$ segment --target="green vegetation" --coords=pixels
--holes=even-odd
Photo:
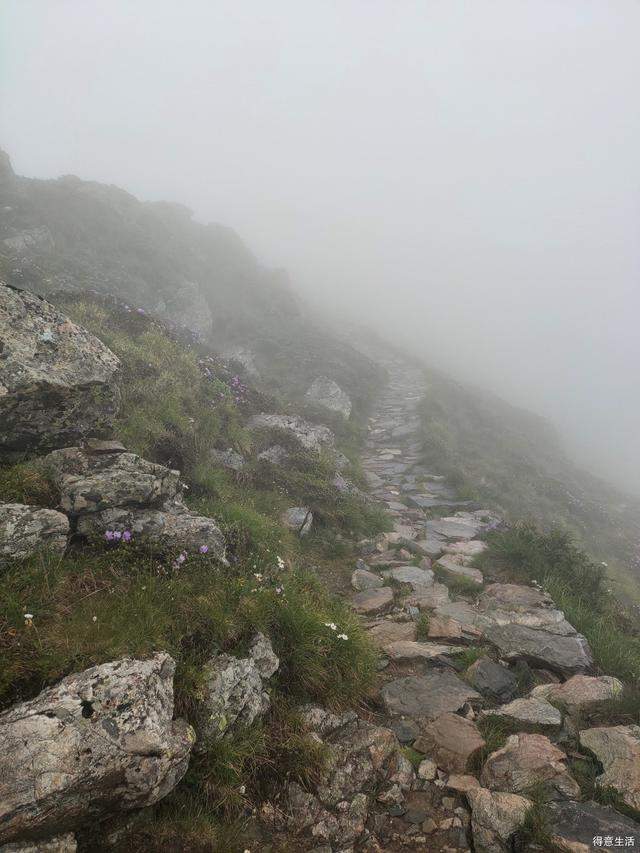
[[[463,651],[455,655],[453,659],[460,668],[466,670],[474,663],[481,658],[488,656],[488,650],[486,647],[478,646],[470,646]]]
[[[489,548],[474,561],[480,567],[490,567],[493,573],[500,572],[508,579],[535,581],[548,591],[559,608],[563,610],[566,617],[589,641],[597,667],[602,672],[632,683],[640,677],[640,636],[621,611],[615,598],[607,592],[603,569],[595,564],[577,547],[566,532],[555,530],[544,534],[529,523],[519,523],[504,532],[493,534],[489,539]]]
[[[0,503],[19,503],[36,506],[53,507],[58,503],[59,496],[44,467],[36,461],[31,461],[0,466]]]

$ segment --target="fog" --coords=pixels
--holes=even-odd
[[[66,173],[118,184],[144,199],[166,198],[187,203],[199,219],[231,224],[264,263],[288,268],[296,289],[322,306],[368,323],[459,378],[472,381],[555,421],[580,463],[640,493],[640,241],[640,110],[638,106],[640,4],[634,0],[321,0],[242,0],[109,0],[4,0],[0,14],[0,145],[10,153],[17,173],[50,178]]]

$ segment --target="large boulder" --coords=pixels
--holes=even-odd
[[[508,737],[504,747],[492,753],[487,759],[482,769],[480,780],[484,787],[494,790],[525,794],[529,790],[535,787],[543,789],[547,799],[568,798],[578,798],[580,794],[580,787],[570,774],[564,763],[567,756],[544,735],[532,733],[521,733]]]
[[[490,791],[480,787],[472,787],[465,793],[472,810],[472,828],[475,853],[509,853],[513,848],[511,841],[514,835],[524,822],[528,811],[532,806],[531,801],[517,794]]]
[[[621,845],[628,849],[640,846],[640,826],[629,818],[623,816],[612,808],[591,801],[583,802],[566,801],[547,804],[545,814],[552,843],[560,850],[570,853],[592,853],[593,849],[604,847],[607,838],[607,847],[620,849]]]
[[[305,396],[308,401],[321,407],[340,413],[346,420],[351,415],[352,403],[348,396],[340,387],[336,382],[325,376],[322,376],[315,379],[307,391]]]
[[[202,683],[197,693],[198,707],[196,715],[196,726],[199,740],[198,748],[205,749],[208,742],[222,738],[233,726],[250,724],[269,709],[270,701],[264,682],[276,672],[279,666],[279,659],[275,654],[268,639],[261,634],[257,634],[250,647],[248,657],[238,658],[228,654],[217,655],[204,665]]]
[[[0,283],[0,446],[7,450],[19,451],[49,449],[73,444],[89,435],[110,431],[120,400],[118,385],[119,360],[104,344],[41,298],[25,291],[20,291]]]
[[[90,821],[101,819],[116,811],[142,808],[153,804],[170,792],[185,773],[194,739],[193,731],[185,721],[173,721],[173,681],[175,666],[173,659],[164,652],[146,660],[124,659],[94,667],[67,677],[32,700],[14,706],[0,716],[0,842],[46,838],[62,832],[68,832]]]
[[[54,510],[14,503],[9,504],[0,504],[0,566],[5,560],[23,559],[41,550],[48,550],[61,553],[65,550],[69,528],[69,521],[65,515]]]
[[[624,802],[636,811],[640,811],[640,726],[630,725],[628,726],[598,727],[581,731],[579,736],[580,744],[594,754],[602,766],[604,771],[596,780],[601,787],[611,787],[620,793]]]
[[[197,515],[177,506],[170,511],[151,509],[124,508],[109,509],[80,516],[77,523],[77,532],[90,538],[103,537],[111,531],[122,533],[129,531],[135,539],[146,540],[164,551],[196,554],[200,551],[206,552],[208,556],[226,565],[225,542],[223,534],[215,520],[209,517]]]
[[[298,416],[294,415],[264,414],[253,416],[247,424],[250,430],[274,430],[282,432],[293,438],[305,449],[318,452],[323,448],[333,448],[335,441],[334,435],[329,428],[321,425],[313,424]]]
[[[72,447],[56,450],[46,456],[44,460],[52,472],[54,481],[61,495],[60,503],[65,512],[73,516],[101,511],[115,507],[160,507],[167,502],[179,498],[181,494],[180,473],[144,459],[133,453],[113,448],[113,443],[108,443],[106,452],[101,442],[90,443],[85,447]]]
[[[381,689],[381,698],[388,714],[405,715],[432,720],[448,712],[456,712],[467,702],[481,700],[480,695],[449,670],[434,670],[420,676],[407,676],[389,682]]]
[[[559,704],[570,713],[597,707],[599,703],[610,700],[621,694],[623,687],[622,683],[616,678],[612,676],[587,676],[578,674],[561,684],[540,684],[531,691],[531,696],[537,698],[543,698],[555,704]]]

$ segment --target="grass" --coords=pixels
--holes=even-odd
[[[488,656],[488,650],[486,647],[478,646],[469,646],[469,647],[453,656],[452,659],[460,668],[466,670],[479,659]]]
[[[46,507],[55,507],[59,500],[59,495],[44,466],[35,460],[0,466],[0,503],[20,503],[30,505]]]

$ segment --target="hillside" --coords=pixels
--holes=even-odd
[[[265,271],[227,228],[199,225],[178,205],[145,205],[123,191],[69,177],[47,182],[17,178],[5,159],[2,174],[0,316],[0,853],[248,853],[539,853],[589,849],[595,837],[640,838],[640,635],[609,589],[603,562],[633,554],[635,507],[568,464],[547,425],[532,416],[435,374],[365,329],[338,335],[293,298],[281,274]],[[580,536],[584,550],[557,524]]]

